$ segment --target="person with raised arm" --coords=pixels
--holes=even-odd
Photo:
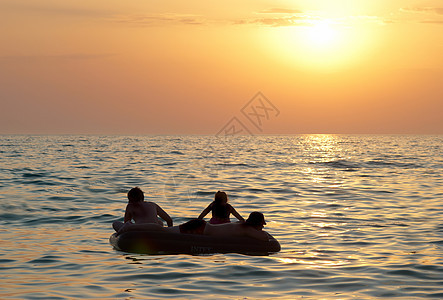
[[[233,206],[228,203],[228,197],[226,193],[221,191],[219,191],[215,194],[214,201],[210,203],[208,207],[206,207],[198,217],[198,219],[203,219],[208,213],[212,211],[212,217],[209,222],[211,224],[222,224],[230,222],[230,216],[231,212],[239,221],[244,221],[244,218],[237,212]]]

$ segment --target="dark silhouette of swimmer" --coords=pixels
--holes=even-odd
[[[124,225],[118,221],[114,222],[113,227],[117,231],[133,223],[130,221],[134,220],[135,224],[150,223],[157,224],[163,227],[163,223],[158,217],[166,221],[168,226],[172,226],[173,222],[171,218],[160,206],[153,202],[144,201],[144,193],[140,188],[136,187],[130,190],[127,195],[128,199],[128,203],[126,207],[124,218]]]
[[[229,217],[231,213],[240,221],[244,221],[244,218],[237,212],[233,206],[228,203],[228,195],[224,192],[218,191],[214,197],[214,201],[206,208],[202,212],[197,219],[202,219],[212,210],[212,217],[209,222],[211,224],[218,224],[229,223],[230,219]]]

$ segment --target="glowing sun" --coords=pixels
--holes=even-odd
[[[336,28],[334,28],[330,21],[318,21],[307,27],[305,33],[307,42],[312,44],[312,46],[319,47],[326,47],[331,46],[337,41],[339,37],[339,33]]]
[[[305,23],[297,26],[290,26],[270,29],[268,43],[278,59],[285,61],[286,64],[291,64],[311,70],[330,71],[337,70],[341,68],[345,68],[360,60],[365,55],[368,43],[371,41],[371,36],[366,30],[351,23],[345,23],[339,20],[323,19],[308,19]]]

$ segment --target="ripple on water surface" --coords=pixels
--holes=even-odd
[[[82,298],[119,299],[195,298],[236,299],[240,298],[377,299],[383,298],[416,299],[443,298],[443,242],[441,172],[443,164],[441,157],[442,136],[362,136],[303,135],[289,136],[226,137],[223,141],[205,136],[174,137],[76,136],[47,137],[0,136],[0,221],[2,225],[0,255],[1,284],[0,299],[78,299]],[[231,204],[245,217],[252,211],[264,211],[267,222],[266,229],[280,241],[282,249],[279,253],[259,257],[234,254],[153,256],[123,253],[112,249],[108,241],[112,222],[123,218],[127,190],[134,186],[142,187],[148,200],[157,201],[173,218],[176,225],[197,216],[212,201],[215,190],[227,190]]]

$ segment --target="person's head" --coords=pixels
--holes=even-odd
[[[144,200],[144,194],[142,190],[138,187],[135,187],[130,190],[127,195],[129,202],[132,203],[139,202]]]
[[[247,220],[246,219],[245,224],[249,225],[258,229],[262,229],[266,223],[265,219],[263,214],[259,212],[252,212],[249,216]]]
[[[218,205],[223,205],[227,203],[228,201],[228,197],[226,193],[221,191],[219,191],[215,193],[214,202]]]

